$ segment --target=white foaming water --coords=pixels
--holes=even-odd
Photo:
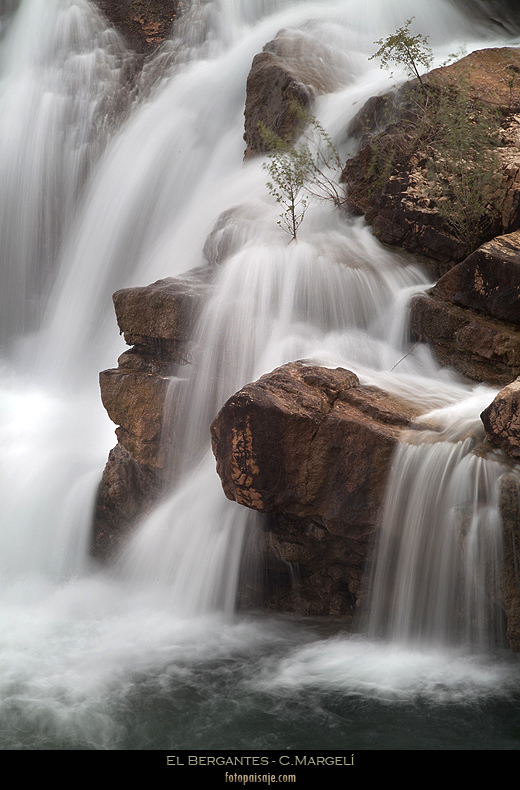
[[[426,286],[426,277],[413,261],[380,248],[362,222],[342,219],[325,205],[309,210],[296,246],[276,227],[277,209],[267,196],[260,161],[242,165],[245,80],[253,56],[282,28],[301,29],[306,41],[322,42],[333,59],[339,91],[318,101],[318,116],[345,150],[344,128],[365,97],[388,87],[387,76],[366,59],[374,51],[373,39],[386,35],[415,14],[417,29],[428,33],[440,60],[463,41],[493,43],[480,20],[470,23],[446,0],[372,0],[362,8],[356,2],[194,2],[176,37],[146,67],[132,113],[124,94],[126,53],[87,0],[26,0],[2,7],[0,170],[2,177],[2,278],[0,323],[5,362],[1,396],[1,481],[2,658],[1,705],[5,748],[158,748],[164,741],[139,729],[134,740],[125,740],[128,722],[143,716],[139,701],[158,688],[156,701],[172,696],[176,722],[200,695],[225,705],[226,671],[243,694],[237,707],[269,686],[332,689],[387,700],[390,681],[387,647],[354,640],[320,640],[306,631],[273,622],[233,623],[222,616],[231,613],[247,512],[225,499],[205,444],[210,421],[230,393],[276,366],[296,358],[353,368],[363,380],[415,399],[427,410],[458,410],[471,424],[494,394],[488,390],[476,405],[472,389],[436,365],[425,348],[406,356],[405,305],[409,294]],[[96,387],[96,371],[115,362],[120,345],[110,302],[111,291],[204,265],[203,246],[220,213],[238,206],[222,229],[232,242],[228,257],[216,267],[185,382],[180,383],[173,442],[180,448],[177,469],[182,481],[131,540],[114,575],[88,568],[89,524],[96,484],[112,440]],[[462,658],[442,681],[440,652],[393,648],[393,699],[428,698],[459,700],[464,687],[480,700],[516,688],[511,668],[492,668],[480,658]],[[448,499],[462,520],[468,555],[481,552],[472,536],[489,529],[495,512],[491,482],[498,463],[473,456],[467,446],[449,436],[424,451],[447,453],[454,472]],[[186,728],[198,744],[209,737],[201,721],[218,718],[204,709],[199,723]],[[400,637],[416,636],[414,609],[395,625]],[[274,743],[244,736],[238,720],[234,744],[267,748]],[[469,602],[469,621],[477,620],[469,573],[461,597]],[[467,636],[478,643],[485,623]],[[421,547],[411,581],[421,572]],[[449,426],[451,416],[429,417]],[[184,743],[176,729],[173,744]]]

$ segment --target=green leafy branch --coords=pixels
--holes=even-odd
[[[397,29],[395,33],[384,39],[380,39],[374,42],[380,48],[368,59],[381,58],[381,68],[387,68],[389,63],[402,64],[412,79],[417,78],[424,93],[428,92],[427,87],[421,76],[419,67],[423,66],[428,71],[433,63],[433,55],[428,43],[428,37],[418,34],[414,36],[410,33],[410,28],[415,17],[411,17],[402,27]]]
[[[297,241],[297,232],[304,218],[311,197],[323,200],[330,200],[337,208],[344,202],[343,187],[335,180],[343,168],[339,154],[330,137],[316,118],[308,114],[299,103],[295,103],[293,114],[308,125],[303,137],[294,146],[285,141],[262,123],[258,124],[259,132],[265,146],[270,152],[268,160],[263,166],[270,179],[266,184],[268,191],[282,207],[278,225],[291,236],[291,241]]]

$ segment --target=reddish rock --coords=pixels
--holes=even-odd
[[[520,377],[502,389],[497,395],[491,404],[480,415],[485,428],[487,438],[493,444],[503,449],[506,453],[514,458],[520,458]]]
[[[360,386],[356,375],[341,368],[333,370],[291,362],[244,388],[228,400],[211,426],[212,440],[218,471],[227,497],[256,510],[314,519],[333,534],[351,537],[369,534],[375,527],[382,499],[392,452],[402,429],[408,426],[418,413],[413,406],[373,388]]]
[[[440,212],[439,207],[449,194],[446,188],[450,176],[440,172],[433,178],[434,163],[443,159],[445,152],[442,146],[421,122],[421,117],[403,89],[395,94],[370,100],[355,118],[350,128],[351,133],[361,137],[365,132],[360,152],[347,163],[342,175],[347,187],[347,203],[353,211],[364,215],[380,240],[432,258],[442,264],[441,273],[452,263],[460,261],[480,245],[498,235],[520,228],[520,117],[520,50],[504,48],[477,51],[451,66],[432,71],[426,77],[431,87],[433,101],[440,90],[466,91],[479,117],[483,107],[489,111],[490,145],[483,145],[480,164],[496,174],[487,187],[486,200],[478,212],[468,200],[469,225],[464,231],[450,220],[450,212]],[[470,114],[466,123],[471,128],[472,119]]]
[[[120,32],[136,52],[146,55],[154,51],[165,39],[169,34],[175,19],[182,10],[186,3],[179,0],[95,0],[97,5],[107,18]]]
[[[168,391],[177,369],[189,361],[187,346],[207,288],[201,280],[207,274],[196,271],[182,278],[168,278],[146,287],[123,289],[113,295],[119,327],[127,342],[135,347],[119,356],[119,368],[103,371],[100,375],[101,398],[110,418],[117,426],[116,433],[119,444],[111,451],[100,485],[95,512],[93,553],[100,558],[109,558],[119,542],[158,497],[162,488],[167,466],[167,454],[161,443],[161,434],[166,420],[165,407]]]
[[[148,286],[123,289],[114,293],[113,300],[119,328],[127,344],[138,346],[140,355],[147,354],[157,359],[176,361],[181,349],[189,339],[200,310],[207,286],[197,280],[189,278],[166,278]]]
[[[450,65],[432,70],[428,75],[428,82],[442,87],[468,85],[470,100],[482,103],[494,112],[505,114],[520,112],[520,48],[503,47],[478,50]]]
[[[338,616],[351,621],[364,588],[363,581],[369,551],[376,529],[394,447],[404,430],[411,427],[418,412],[416,408],[375,388],[360,385],[355,373],[339,368],[335,370],[291,362],[245,387],[228,400],[211,426],[213,447],[222,484],[227,497],[264,514],[267,536],[262,556],[266,570],[261,586],[260,602],[266,608],[301,614]]]

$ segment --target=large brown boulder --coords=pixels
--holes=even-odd
[[[228,498],[262,512],[282,512],[289,515],[314,518],[334,534],[356,536],[370,532],[376,524],[386,482],[389,462],[400,433],[419,414],[416,408],[375,388],[361,386],[355,374],[342,368],[334,370],[290,362],[239,391],[226,402],[211,426],[213,448],[224,491]]]
[[[268,516],[264,524],[268,535],[263,556],[266,572],[261,603],[268,608],[312,615],[336,615],[350,620],[364,591],[363,583],[366,562],[377,525],[393,451],[404,430],[411,427],[418,411],[415,407],[378,389],[361,385],[353,372],[340,368],[334,370],[298,363],[290,363],[246,386],[227,401],[211,425],[212,443],[224,491],[227,497]]]
[[[430,257],[439,262],[441,273],[494,236],[514,231],[520,227],[520,148],[518,143],[520,127],[520,49],[504,48],[477,51],[456,63],[431,72],[423,78],[429,85],[429,100],[422,104],[420,88],[411,83],[392,96],[370,99],[351,125],[350,132],[362,138],[360,153],[348,161],[343,173],[350,209],[364,215],[381,241]],[[467,189],[456,186],[462,172],[467,172]],[[452,151],[449,146],[453,136],[458,140]]]
[[[480,415],[489,441],[503,450],[513,458],[520,458],[520,378],[517,379],[502,389],[497,395],[493,401]]]
[[[186,3],[179,0],[94,0],[99,8],[135,51],[145,55],[154,51],[167,37],[178,14],[181,13]]]
[[[340,83],[341,69],[335,69],[332,55],[323,44],[309,34],[299,31],[281,30],[274,40],[265,45],[263,52],[255,56],[247,79],[245,113],[245,131],[244,136],[247,146],[244,158],[260,153],[264,153],[268,150],[258,128],[262,124],[285,141],[292,142],[302,128],[302,111],[308,111],[315,96],[336,89]]]

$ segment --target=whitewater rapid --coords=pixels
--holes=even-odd
[[[368,60],[377,40],[414,15],[418,31],[427,31],[439,63],[462,42],[469,50],[499,42],[497,29],[446,0],[371,0],[362,8],[351,0],[331,2],[196,2],[167,45],[172,53],[158,77],[151,62],[129,92],[127,49],[88,0],[23,0],[5,9],[0,46],[0,154],[2,245],[0,322],[2,381],[0,395],[1,654],[0,707],[5,748],[159,748],[214,744],[214,748],[277,748],[286,736],[303,749],[320,726],[331,749],[336,737],[326,695],[340,692],[347,708],[354,700],[445,705],[471,700],[483,706],[512,698],[519,690],[516,663],[448,646],[403,645],[409,624],[391,626],[399,638],[394,644],[322,632],[313,625],[234,616],[234,592],[248,513],[224,498],[208,447],[208,425],[226,398],[243,385],[286,361],[304,358],[323,365],[353,368],[363,381],[410,397],[448,426],[455,408],[475,427],[481,402],[492,400],[493,390],[471,387],[437,365],[426,348],[419,347],[391,370],[409,349],[405,308],[411,294],[428,286],[428,277],[416,261],[383,248],[362,221],[339,216],[328,204],[311,206],[296,246],[277,227],[278,209],[267,193],[261,160],[242,165],[245,82],[253,56],[283,28],[296,29],[337,55],[342,71],[339,91],[318,99],[315,112],[345,157],[354,149],[343,131],[365,98],[388,88],[388,75]],[[186,374],[177,427],[182,482],[139,529],[113,570],[97,567],[89,557],[90,524],[96,490],[114,434],[98,398],[97,372],[114,365],[122,348],[111,306],[112,291],[204,266],[203,245],[221,213],[238,206],[233,253],[218,269],[195,338],[194,360]],[[455,488],[455,507],[483,496],[464,484]],[[467,454],[455,435],[440,452]],[[284,733],[270,716],[276,698]],[[345,728],[350,715],[337,713]],[[493,487],[485,495],[493,508]]]

